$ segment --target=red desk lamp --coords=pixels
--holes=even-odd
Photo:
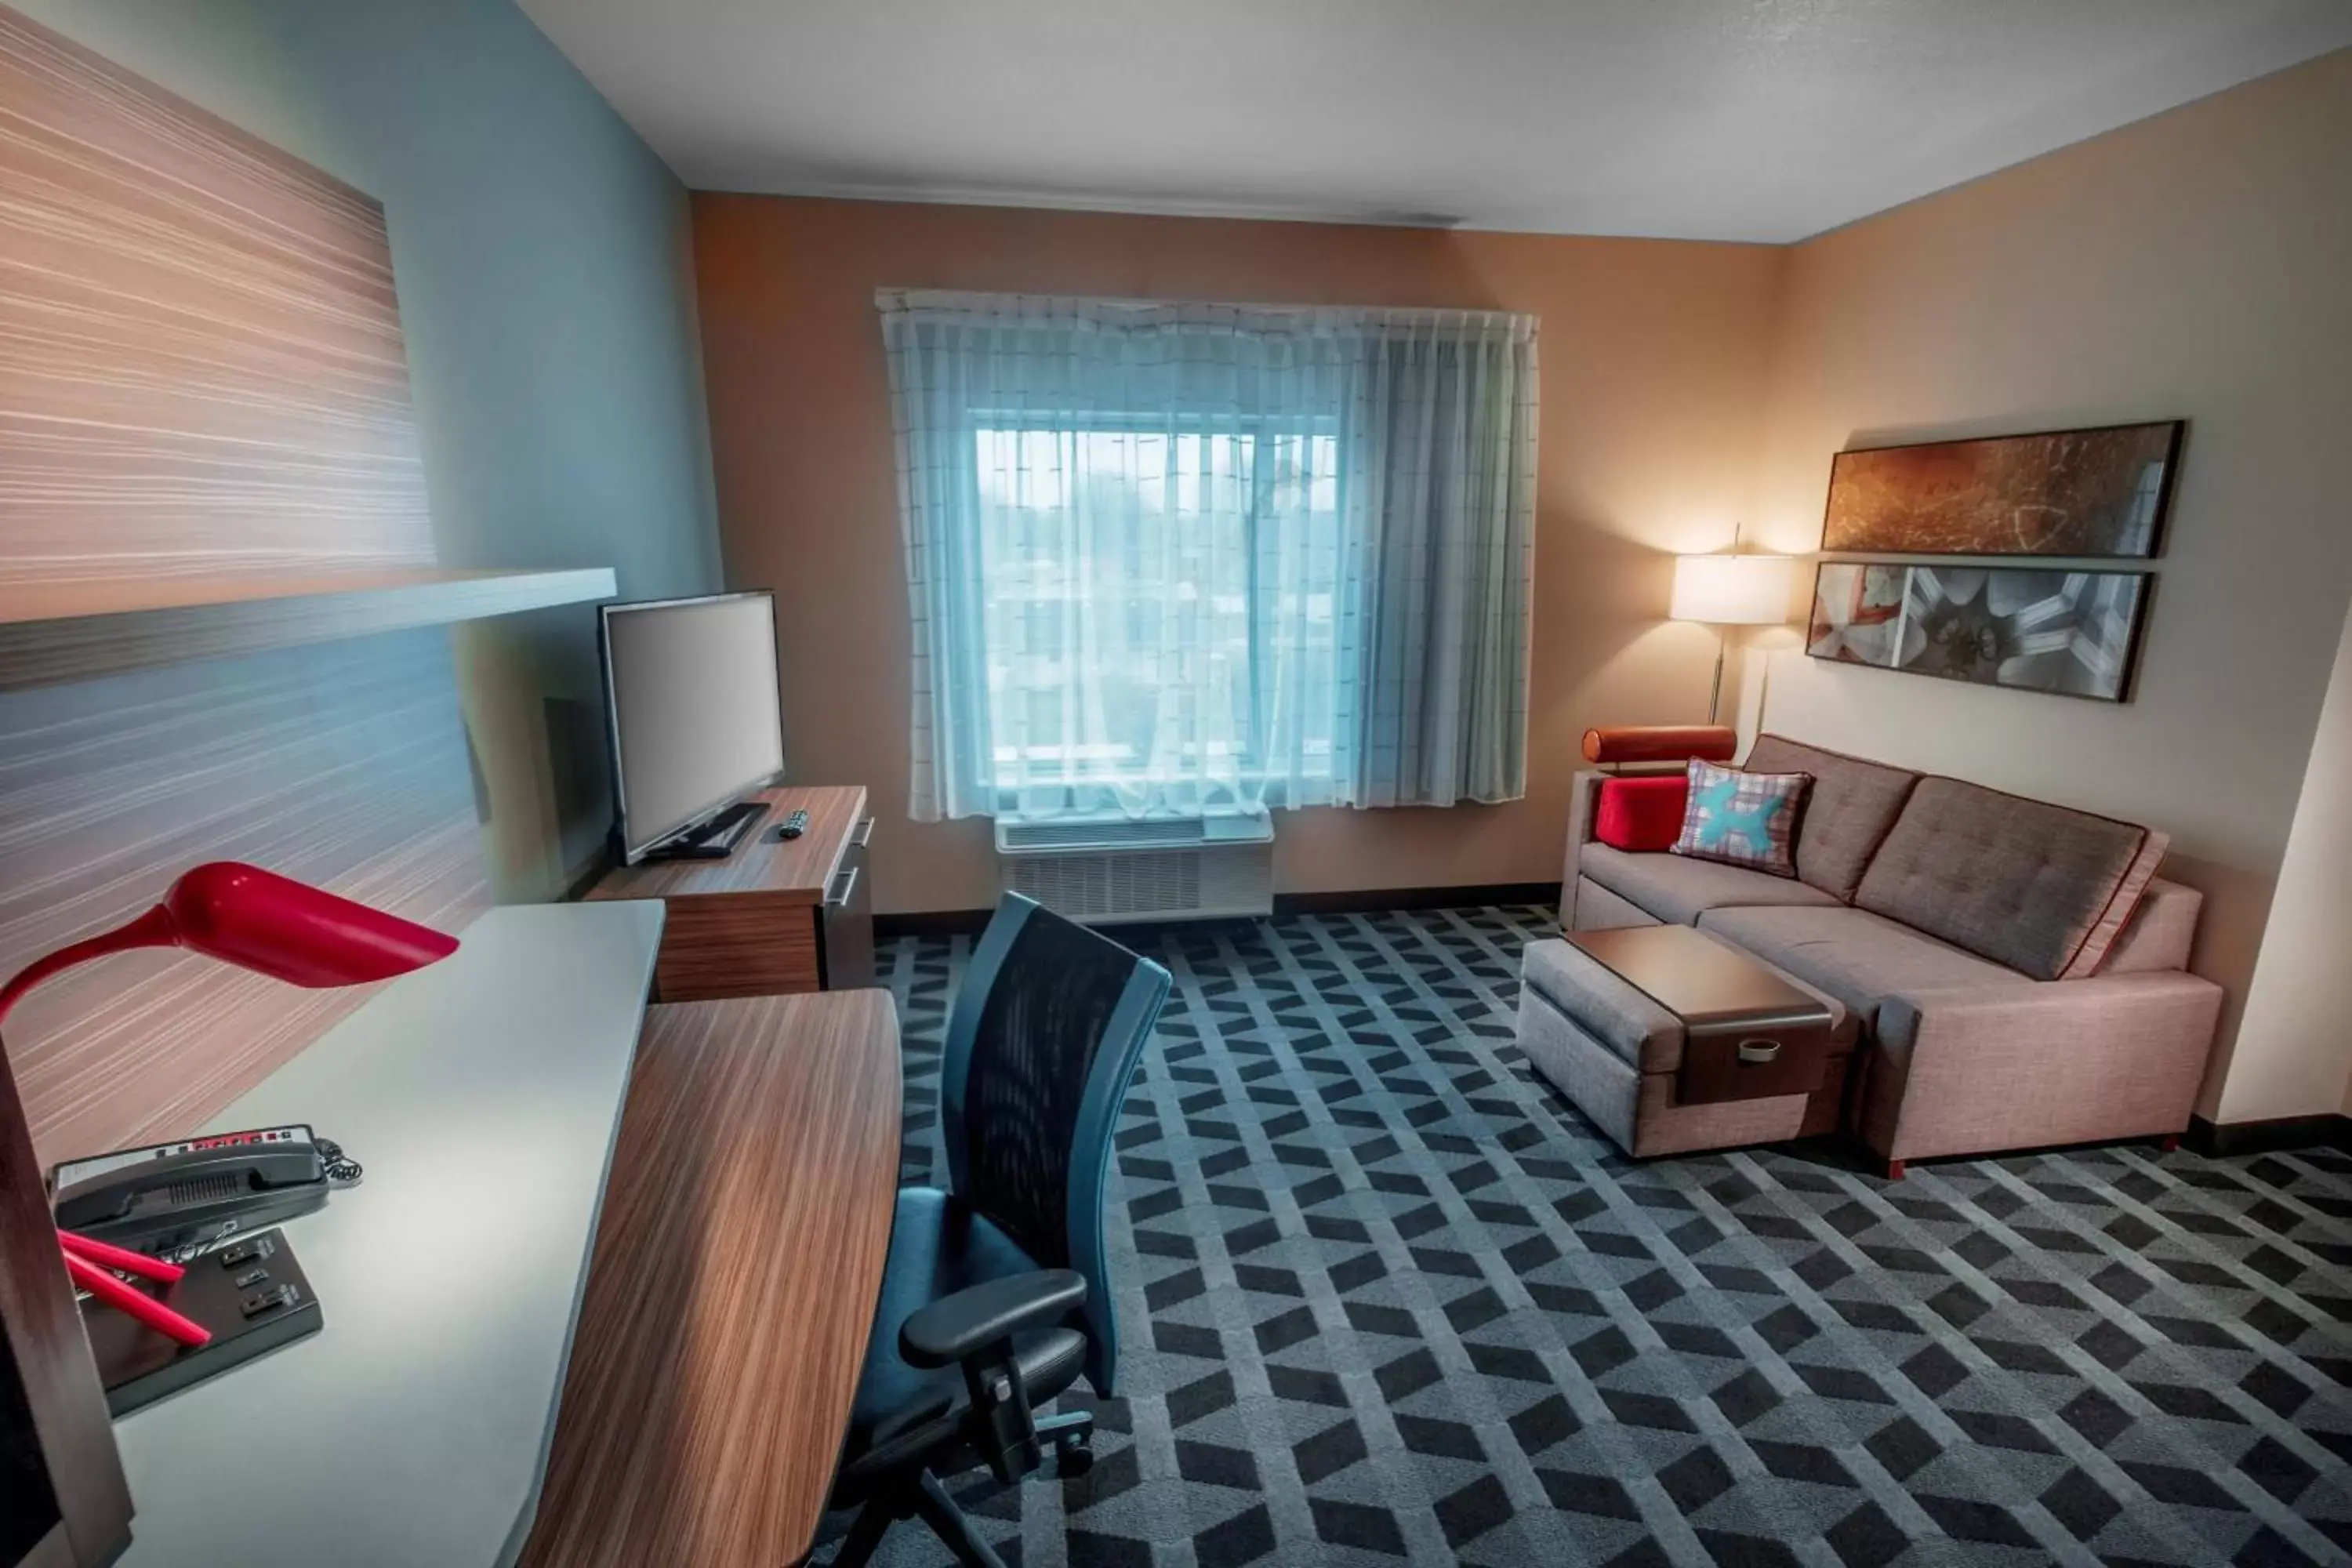
[[[453,937],[250,865],[213,861],[184,872],[157,907],[111,931],[60,948],[28,964],[0,988],[0,1020],[34,987],[65,970],[103,956],[141,948],[180,947],[305,988],[333,988],[392,978],[445,958],[459,946]],[[93,1266],[101,1263],[169,1279],[179,1272],[170,1265],[129,1263],[118,1250],[74,1236],[65,1241],[69,1272],[86,1289],[185,1342],[203,1343],[205,1331]]]
[[[0,1020],[36,985],[65,970],[106,955],[141,948],[182,947],[301,987],[341,987],[394,977],[445,958],[459,946],[455,938],[251,865],[213,861],[184,872],[158,906],[114,930],[63,947],[32,963],[0,988]]]

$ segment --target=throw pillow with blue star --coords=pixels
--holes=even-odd
[[[1670,848],[1675,854],[1725,862],[1780,877],[1795,877],[1793,854],[1797,820],[1812,778],[1805,773],[1749,773],[1694,759],[1689,762],[1687,800],[1681,836]]]

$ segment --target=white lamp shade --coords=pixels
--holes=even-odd
[[[1722,625],[1780,625],[1788,621],[1792,579],[1793,558],[1775,555],[1708,554],[1677,557],[1669,615],[1671,619]]]

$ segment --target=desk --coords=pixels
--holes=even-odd
[[[806,1555],[824,1507],[864,1355],[888,1245],[898,1171],[901,1088],[896,1013],[888,993],[873,990],[652,1007],[618,1142],[539,1520],[522,1560],[529,1568],[630,1568],[662,1563],[712,1568],[777,1568]]]
[[[772,788],[750,797],[771,808],[743,842],[725,859],[652,861],[610,869],[585,896],[590,900],[662,900],[670,910],[656,969],[656,999],[671,1003],[865,987],[874,984],[870,882],[865,865],[873,825],[862,786]],[[773,827],[795,807],[810,813],[806,831],[793,841],[776,840]]]
[[[128,1568],[486,1568],[529,1552],[533,1564],[777,1565],[805,1553],[824,1508],[880,1286],[898,1179],[900,1088],[896,1010],[883,990],[646,1007],[645,997],[664,921],[660,903],[638,902],[499,908],[476,921],[450,959],[393,983],[212,1123],[216,1131],[308,1120],[365,1163],[366,1179],[286,1228],[324,1308],[323,1331],[124,1417],[115,1430],[136,1510]]]
[[[286,1228],[323,1306],[323,1331],[122,1418],[115,1431],[135,1508],[128,1568],[466,1568],[509,1560],[532,1517],[663,917],[657,903],[501,907],[477,919],[450,959],[392,983],[213,1121],[211,1132],[308,1121],[366,1164],[366,1179]]]

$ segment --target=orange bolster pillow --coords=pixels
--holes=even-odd
[[[1611,726],[1590,729],[1583,734],[1582,748],[1585,760],[1597,763],[1676,762],[1695,758],[1718,763],[1730,761],[1738,752],[1737,731],[1727,726],[1687,725],[1684,726]]]

